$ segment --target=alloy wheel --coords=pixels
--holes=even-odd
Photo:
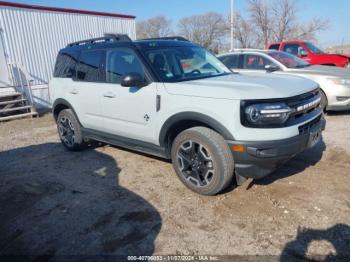
[[[202,144],[189,140],[182,143],[178,150],[177,155],[177,160],[179,168],[183,177],[194,185],[198,187],[203,187],[208,185],[212,181],[214,174],[214,169],[212,157],[210,156],[209,152]]]
[[[58,122],[58,128],[60,137],[65,144],[69,147],[73,147],[75,142],[75,133],[73,125],[70,119],[64,116],[60,118]]]

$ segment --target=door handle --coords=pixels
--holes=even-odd
[[[108,93],[104,93],[103,96],[109,98],[114,98],[117,96],[115,94],[111,92],[106,92]]]
[[[73,89],[69,92],[72,94],[78,94],[79,93],[78,90],[74,89]]]

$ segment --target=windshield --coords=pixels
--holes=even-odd
[[[175,82],[199,79],[223,75],[231,73],[231,71],[214,56],[204,48],[191,46],[181,46],[179,47],[167,47],[154,49],[146,51],[146,56],[156,72],[163,82]]]
[[[307,41],[306,45],[310,50],[312,53],[317,54],[323,54],[324,52],[314,45],[312,43],[308,42]]]
[[[274,52],[269,52],[268,55],[270,56],[287,67],[290,68],[301,68],[305,67],[310,66],[310,64],[299,58],[295,56],[285,52],[281,52],[278,51]]]

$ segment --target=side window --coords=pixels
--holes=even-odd
[[[91,51],[83,51],[80,56],[79,59],[79,63],[77,69],[77,74],[76,76],[77,80],[91,82],[99,82],[103,81],[103,74],[101,68],[101,63],[104,56],[104,51],[102,50],[95,50]]]
[[[76,67],[78,60],[77,61],[78,55],[78,53],[74,51],[61,51],[58,55],[56,61],[54,72],[54,77],[65,78],[70,78],[76,75]]]
[[[298,44],[290,43],[292,44],[285,44],[284,48],[283,48],[285,52],[287,52],[296,56],[300,56],[303,52],[304,51],[305,53],[305,49],[301,46]]]
[[[279,50],[280,46],[280,44],[273,44],[271,45],[270,45],[269,49],[272,50]]]
[[[132,49],[126,48],[118,48],[112,49],[107,51],[106,68],[106,81],[109,83],[121,83],[121,77],[128,73],[137,73],[144,77],[145,77],[145,71],[141,61],[139,59],[136,54]]]
[[[265,66],[267,65],[271,65],[272,63],[272,62],[265,58],[259,55],[251,54],[246,54],[245,56],[244,54],[243,65],[243,69],[258,70],[265,70]]]
[[[231,69],[234,68],[232,69],[236,69],[240,66],[238,66],[239,62],[239,55],[230,55],[222,57],[220,59],[227,67]]]

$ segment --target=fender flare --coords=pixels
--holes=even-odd
[[[81,126],[83,127],[76,113],[76,112],[73,107],[67,100],[60,98],[59,98],[55,100],[52,107],[52,112],[54,116],[54,114],[55,110],[58,105],[64,105],[73,111],[73,113],[78,121],[80,125]]]
[[[166,144],[166,136],[171,127],[178,122],[185,120],[203,122],[201,123],[205,124],[213,129],[219,133],[223,136],[225,140],[235,140],[232,134],[228,131],[229,130],[216,120],[211,117],[207,116],[207,115],[195,112],[183,112],[170,116],[164,123],[160,131],[159,136],[159,142],[161,146],[167,145]]]

